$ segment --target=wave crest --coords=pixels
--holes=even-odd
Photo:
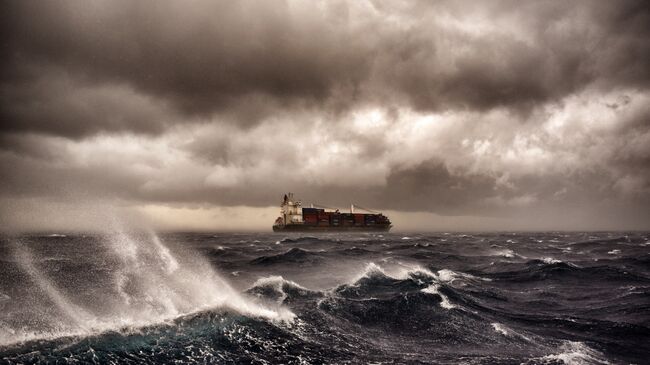
[[[246,292],[255,296],[275,300],[278,304],[282,304],[288,299],[307,296],[308,297],[319,293],[306,288],[293,281],[285,279],[281,276],[271,276],[258,279]]]
[[[296,316],[285,307],[269,308],[236,291],[212,269],[208,262],[196,256],[178,257],[153,234],[129,234],[121,232],[105,237],[103,250],[95,249],[99,260],[83,263],[96,274],[86,285],[102,288],[90,302],[80,290],[65,290],[59,285],[61,280],[78,281],[74,276],[55,279],[55,273],[24,245],[15,244],[16,263],[26,278],[24,285],[38,300],[26,298],[32,302],[23,316],[34,319],[28,322],[17,321],[17,327],[5,323],[0,334],[0,345],[8,345],[32,340],[74,336],[83,337],[124,328],[137,328],[170,321],[181,316],[211,309],[222,308],[247,316],[280,321],[291,321]],[[16,298],[11,305],[20,305],[20,298]],[[109,262],[109,267],[94,267]],[[48,311],[42,310],[40,306],[48,306]],[[20,323],[30,323],[26,327]]]

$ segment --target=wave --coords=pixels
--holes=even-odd
[[[459,281],[463,284],[468,282],[487,281],[491,281],[491,279],[489,278],[478,277],[467,273],[459,272],[447,269],[443,269],[438,271],[435,277],[439,281],[448,283],[452,284]]]
[[[436,304],[445,309],[457,308],[458,306],[452,303],[450,299],[443,291],[453,294],[453,288],[449,285],[458,285],[462,286],[469,282],[485,281],[490,279],[480,278],[469,274],[446,269],[439,270],[435,272],[420,266],[404,266],[388,271],[376,264],[371,262],[366,265],[362,272],[349,283],[338,286],[331,291],[334,296],[330,299],[337,300],[341,298],[365,300],[381,299],[410,298],[425,295],[437,297],[439,299]]]
[[[548,264],[553,264],[562,263],[562,261],[557,259],[555,259],[551,257],[545,257],[540,259],[543,263]]]
[[[572,341],[567,341],[559,347],[560,352],[558,353],[545,356],[539,359],[546,362],[549,361],[560,361],[565,364],[571,365],[604,364],[610,364],[610,362],[606,360],[603,354],[589,347],[582,342]]]
[[[489,256],[497,256],[507,258],[513,258],[518,255],[511,249],[501,249],[499,250],[495,250],[488,253]]]
[[[542,257],[542,258],[530,260],[524,263],[525,266],[530,267],[541,267],[539,266],[548,267],[564,267],[579,268],[579,266],[573,263],[564,261],[550,257]]]
[[[323,295],[319,292],[308,289],[293,281],[285,279],[281,276],[269,276],[257,280],[246,292],[261,298],[274,300],[280,304],[299,298],[310,298]]]
[[[448,309],[452,309],[457,307],[450,302],[448,297],[441,293],[440,292],[440,285],[438,284],[433,284],[429,286],[428,287],[421,290],[423,293],[432,294],[439,296],[441,300],[440,305],[443,308]]]
[[[72,284],[79,280],[73,272],[57,280],[53,280],[53,274],[33,254],[25,245],[16,244],[14,249],[18,268],[28,281],[21,284],[30,294],[29,298],[14,298],[12,305],[19,306],[25,299],[23,315],[31,320],[27,321],[16,319],[14,323],[3,323],[4,330],[0,332],[0,347],[32,340],[76,336],[84,337],[124,328],[138,328],[166,322],[189,314],[216,308],[231,310],[242,315],[280,321],[291,321],[295,316],[291,311],[283,307],[269,308],[236,291],[222,278],[213,271],[208,262],[193,256],[179,258],[153,234],[143,237],[138,237],[121,232],[105,238],[105,251],[95,250],[94,254],[111,265],[110,270],[96,268],[94,262],[86,262],[86,269],[97,274],[89,278],[97,281],[94,287],[100,287],[89,302],[83,295],[83,290],[63,289],[58,285],[63,280]]]
[[[306,250],[299,248],[292,248],[286,252],[279,254],[275,255],[263,256],[257,258],[250,261],[251,264],[256,265],[268,265],[292,263],[314,263],[322,260],[322,257],[316,253]]]
[[[372,251],[354,246],[354,247],[347,248],[342,250],[336,251],[337,254],[348,255],[360,256],[363,255],[371,254],[374,252]]]
[[[326,313],[328,325],[335,326],[363,326],[363,331],[370,331],[374,328],[379,328],[381,332],[438,345],[443,346],[457,341],[470,342],[480,346],[485,343],[490,343],[494,346],[519,346],[523,343],[530,344],[529,338],[519,334],[503,324],[500,329],[508,330],[510,340],[504,342],[502,338],[495,338],[494,329],[490,324],[497,318],[507,324],[507,314],[503,315],[485,308],[464,291],[451,286],[451,282],[483,282],[482,278],[468,274],[447,269],[432,271],[426,268],[416,266],[409,268],[385,268],[373,263],[368,263],[361,273],[349,283],[343,284],[324,294],[318,302],[318,309]]]
[[[302,236],[304,237],[292,238],[288,238],[288,237],[281,239],[283,240],[276,241],[276,244],[298,243],[314,242],[319,241],[323,241],[323,240],[317,237],[309,236]]]
[[[468,283],[484,281],[491,281],[492,279],[488,278],[478,277],[467,273],[446,269],[441,269],[434,272],[431,270],[418,265],[411,265],[403,264],[398,262],[399,267],[394,267],[390,269],[385,269],[371,261],[365,267],[352,281],[342,286],[356,286],[373,284],[377,282],[409,281],[417,283],[422,286],[435,282],[443,284],[463,286]]]
[[[520,338],[527,341],[531,341],[531,338],[530,338],[519,333],[515,331],[511,328],[500,323],[494,322],[490,324],[493,327],[494,331],[504,336],[514,338]]]
[[[522,265],[517,265],[522,269],[508,271],[504,271],[487,274],[491,279],[503,281],[522,282],[542,281],[551,280],[558,281],[581,280],[591,280],[630,282],[650,282],[650,278],[638,273],[606,265],[592,266],[588,266],[582,267],[575,264],[552,259],[535,259],[528,261]]]
[[[0,348],[0,358],[9,363],[60,363],[64,358],[66,362],[77,363],[145,363],[149,364],[164,363],[298,363],[299,356],[310,362],[322,363],[326,361],[321,354],[338,353],[334,350],[330,352],[316,344],[306,343],[287,326],[254,318],[244,317],[235,312],[224,310],[208,310],[185,315],[164,323],[148,325],[136,329],[128,327],[113,331],[109,331],[80,338],[76,337],[54,338],[24,343],[9,349]],[[351,354],[344,354],[349,358]]]

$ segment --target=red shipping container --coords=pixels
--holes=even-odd
[[[317,222],[318,220],[318,219],[317,215],[313,214],[306,214],[304,215],[303,216],[303,220],[306,222]]]

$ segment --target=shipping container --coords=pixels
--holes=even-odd
[[[316,224],[318,221],[318,216],[315,214],[303,214],[303,221],[304,223],[309,225],[312,224]]]
[[[354,214],[354,219],[355,225],[363,225],[364,223],[364,214],[360,214],[356,213],[358,214]]]

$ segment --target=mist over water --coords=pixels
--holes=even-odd
[[[561,364],[643,363],[650,353],[650,316],[647,299],[650,293],[650,235],[646,233],[617,233],[370,234],[358,233],[312,235],[252,234],[156,234],[150,231],[117,229],[112,234],[82,235],[27,235],[1,238],[0,255],[0,362],[21,363],[77,362],[164,363],[175,361],[183,363],[378,363]]]
[[[202,257],[191,252],[173,252],[152,232],[119,232],[109,235],[24,237],[20,239],[7,239],[3,248],[5,276],[3,280],[2,313],[0,320],[0,346],[27,340],[89,335],[111,330],[121,331],[168,321],[184,315],[208,309],[225,309],[252,316],[257,316],[275,320],[289,320],[294,315],[283,307],[269,308],[253,302],[232,288]]]

